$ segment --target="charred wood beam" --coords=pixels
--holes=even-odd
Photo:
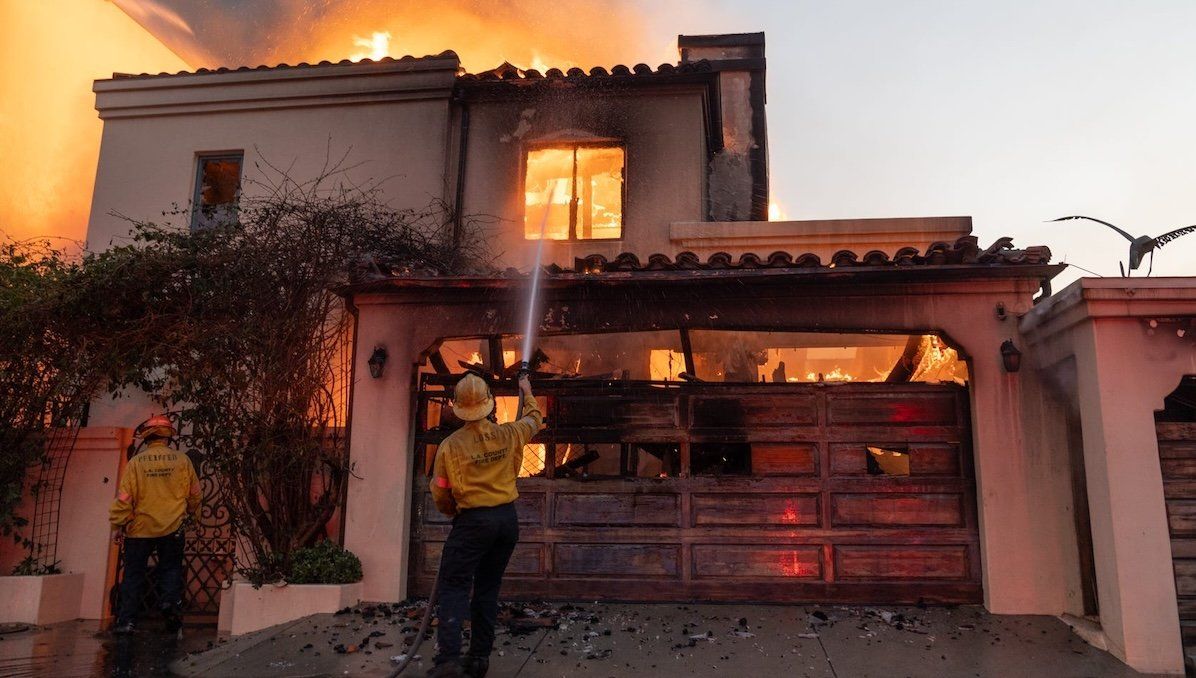
[[[681,344],[685,366],[685,372],[691,375],[696,375],[696,371],[690,336],[687,328],[679,328]]]
[[[443,356],[438,349],[429,356],[429,361],[436,373],[442,375],[448,375],[452,373],[445,361]]]

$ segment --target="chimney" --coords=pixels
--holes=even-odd
[[[766,114],[766,65],[764,32],[755,33],[688,36],[678,35],[678,47],[682,64],[706,60],[719,75],[719,105],[721,113],[723,148],[712,156],[708,170],[708,218],[713,221],[766,221],[768,217],[769,191]]]

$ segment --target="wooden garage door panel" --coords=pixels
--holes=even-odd
[[[560,526],[575,525],[654,526],[679,526],[679,497],[675,494],[616,494],[610,493],[576,494],[569,493],[555,495],[555,524]]]
[[[1173,562],[1176,584],[1177,594],[1183,596],[1191,596],[1196,595],[1196,560],[1186,559],[1175,559]]]
[[[853,526],[962,526],[964,522],[962,494],[849,493],[837,493],[832,496],[832,525],[836,527]]]
[[[1169,525],[1172,536],[1184,536],[1196,534],[1196,500],[1171,500],[1166,502]]]
[[[815,494],[710,493],[692,495],[693,524],[697,526],[730,525],[754,525],[784,527],[799,525],[817,525],[819,521],[819,496]]]
[[[973,603],[981,593],[965,388],[925,384],[679,384],[655,390],[631,382],[616,389],[562,381],[546,386],[550,427],[539,440],[578,445],[656,441],[676,444],[681,458],[692,460],[695,444],[732,444],[732,451],[751,449],[750,463],[728,466],[722,475],[694,475],[701,465],[683,464],[669,478],[521,478],[519,510],[528,543],[515,553],[504,595],[512,599],[677,601],[681,600],[904,603],[919,601]],[[433,510],[423,476],[416,480],[424,519],[415,526],[411,592],[426,595],[432,587],[448,523]],[[910,475],[868,475],[867,445],[909,452],[909,459],[879,459],[880,469]],[[443,430],[416,432],[422,451],[442,440]],[[1196,509],[1190,518],[1196,538]],[[1196,486],[1196,476],[1180,481]]]
[[[521,493],[516,505],[519,524],[524,525],[543,525],[545,497],[544,493]],[[435,525],[446,525],[451,523],[452,518],[439,512],[435,505],[434,501],[430,492],[424,492],[424,509],[423,518],[425,523]]]
[[[1161,460],[1161,467],[1164,477],[1174,479],[1196,479],[1196,458],[1172,458]]]
[[[637,397],[633,399],[618,395],[569,395],[557,397],[557,419],[555,426],[561,428],[614,427],[625,429],[642,428],[675,428],[677,424],[677,410],[675,398],[671,396]]]
[[[876,394],[844,396],[831,396],[828,405],[828,424],[833,425],[869,424],[876,425],[953,425],[958,421],[957,399],[955,393],[945,392],[888,394],[881,392]]]
[[[680,546],[675,544],[556,544],[554,548],[554,572],[560,576],[581,575],[592,576],[597,575],[638,577],[675,577],[679,574]]]
[[[818,445],[811,443],[773,443],[753,442],[751,450],[752,475],[761,476],[770,476],[793,475],[808,476],[817,474],[817,460]]]
[[[915,579],[965,579],[968,575],[967,547],[963,545],[955,546],[911,546],[907,545],[873,546],[842,545],[834,547],[836,576],[841,580],[890,579],[910,580]]]
[[[544,573],[543,562],[543,544],[534,542],[524,542],[520,541],[517,545],[513,553],[506,572],[515,575],[538,575]],[[424,574],[435,575],[439,567],[444,542],[425,542],[423,546],[423,556],[422,560]]]
[[[958,477],[961,473],[959,447],[951,444],[915,444],[869,441],[854,443],[834,443],[830,445],[831,469],[832,475],[868,475],[867,460],[869,446],[873,447],[909,453],[909,470],[911,476]]]
[[[822,578],[822,548],[816,545],[803,546],[698,544],[693,546],[692,554],[693,572],[696,577],[723,578],[756,578],[811,579],[817,580]]]
[[[693,397],[692,424],[695,428],[753,428],[800,425],[811,425],[817,422],[817,402],[813,397],[806,395],[773,394],[767,395],[753,394],[730,398],[710,397]]]

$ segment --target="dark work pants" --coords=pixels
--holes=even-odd
[[[185,531],[181,528],[172,534],[154,538],[139,538],[127,537],[124,541],[124,574],[120,589],[121,598],[117,620],[117,624],[135,621],[139,615],[146,579],[148,558],[156,551],[158,559],[156,570],[159,596],[159,607],[166,613],[176,614],[181,610],[183,586],[183,560],[185,540]]]
[[[461,654],[461,632],[466,613],[470,613],[471,629],[470,656],[488,657],[493,647],[498,609],[498,597],[504,573],[519,536],[518,522],[514,503],[499,506],[463,510],[453,519],[453,526],[443,549],[440,570],[438,616],[439,622],[437,639],[439,648],[435,661],[439,664],[459,658]]]

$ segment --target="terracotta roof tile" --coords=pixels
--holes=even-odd
[[[630,67],[621,64],[613,66],[609,71],[601,66],[592,67],[588,73],[581,68],[573,67],[564,72],[558,68],[551,68],[543,73],[535,69],[521,69],[507,61],[493,69],[476,73],[466,73],[459,76],[461,82],[489,82],[515,80],[524,81],[558,80],[573,81],[609,78],[640,77],[665,77],[684,74],[707,73],[712,71],[710,63],[704,59],[699,61],[676,64],[664,63],[654,69],[646,64],[640,63]]]
[[[923,252],[914,247],[900,248],[892,257],[877,249],[860,255],[851,250],[836,251],[825,264],[814,253],[805,253],[795,256],[783,251],[774,252],[765,258],[750,252],[736,258],[725,252],[712,253],[704,262],[693,252],[683,252],[673,257],[663,254],[651,254],[645,263],[633,253],[622,253],[611,259],[596,254],[576,259],[572,268],[564,268],[555,264],[545,268],[549,275],[558,276],[657,271],[731,270],[813,268],[909,267],[914,266],[995,266],[1041,265],[1050,264],[1050,249],[1042,245],[1015,250],[1011,238],[1003,237],[982,251],[976,237],[968,235],[951,242],[934,242]]]
[[[236,72],[301,69],[357,65],[376,63],[404,63],[428,60],[458,59],[458,55],[452,50],[447,50],[439,54],[416,57],[408,54],[398,58],[386,57],[377,60],[365,59],[354,61],[345,59],[335,62],[325,60],[314,64],[305,62],[294,64],[281,63],[273,66],[265,64],[252,67],[244,66],[234,68],[222,67],[213,69],[203,68],[192,71],[130,74],[122,73],[113,73],[113,79],[152,78],[197,75],[222,74]]]

